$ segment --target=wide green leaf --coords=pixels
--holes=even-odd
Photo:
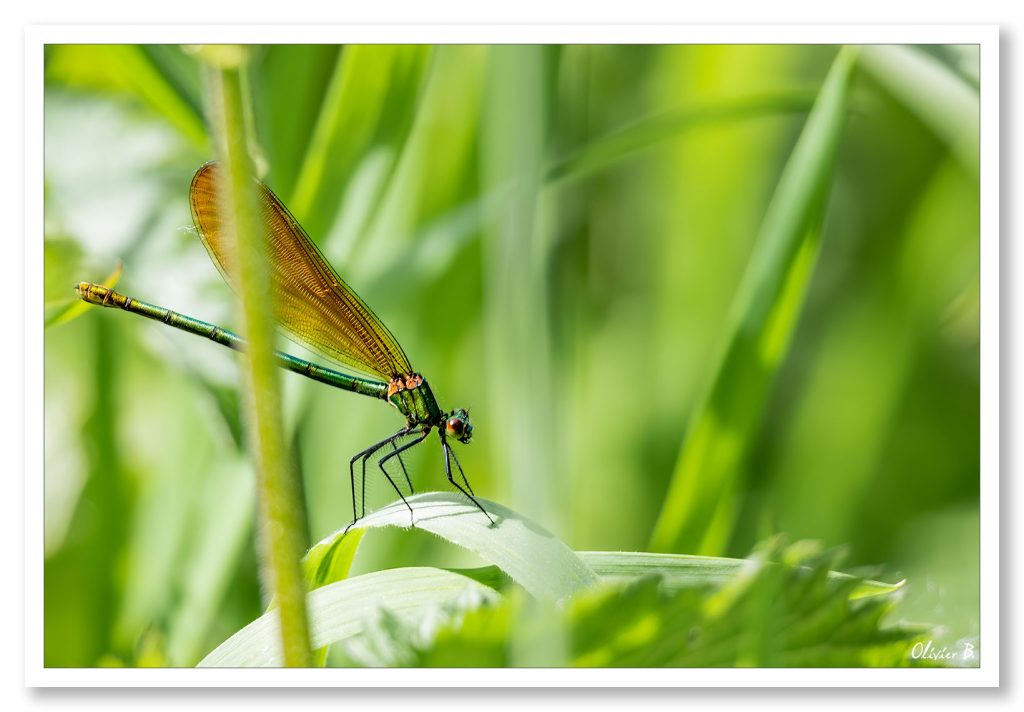
[[[346,574],[362,533],[373,528],[398,526],[406,529],[414,522],[416,528],[428,531],[450,542],[475,553],[485,560],[497,566],[532,595],[538,598],[557,600],[597,583],[597,575],[571,549],[542,527],[510,509],[482,498],[477,499],[496,521],[494,525],[470,502],[458,494],[436,492],[422,494],[407,498],[413,510],[413,515],[402,502],[393,503],[361,519],[346,533],[344,529],[336,531],[312,547],[305,559],[307,576],[311,586],[331,581],[334,576]]]
[[[404,623],[414,625],[430,612],[446,605],[475,607],[484,602],[497,600],[498,595],[491,589],[461,575],[429,567],[413,567],[376,572],[334,583],[311,592],[307,597],[312,643],[317,648],[351,639],[365,632],[377,614],[383,611]],[[199,667],[279,667],[283,665],[278,609],[274,608],[239,631],[200,661]]]
[[[782,549],[778,540],[771,540],[746,559],[623,552],[581,552],[580,557],[604,579],[563,599],[558,607],[549,599],[533,603],[572,632],[573,665],[660,665],[805,664],[805,660],[820,659],[829,664],[909,664],[908,645],[926,630],[915,626],[888,627],[882,623],[902,585],[871,581],[832,570],[837,554],[798,544]],[[512,626],[525,621],[524,640],[543,640],[543,630],[532,630],[521,589],[509,588],[507,601],[494,588],[506,591],[501,572],[493,566],[456,572],[430,568],[402,568],[367,574],[322,586],[308,595],[314,646],[341,645],[345,665],[508,665],[506,645]],[[279,666],[276,608],[271,610],[227,640],[201,662],[202,666]],[[343,537],[314,548],[306,562],[350,561]],[[347,539],[358,542],[363,531],[352,530]],[[687,631],[686,636],[673,636],[671,631]]]

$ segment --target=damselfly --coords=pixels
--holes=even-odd
[[[411,506],[385,465],[394,458],[399,464],[411,494],[412,484],[400,454],[424,441],[435,428],[439,436],[447,479],[493,521],[476,499],[449,441],[470,442],[473,432],[467,410],[442,411],[423,375],[415,372],[397,340],[359,296],[336,273],[289,211],[266,185],[257,182],[256,190],[264,228],[277,322],[297,340],[327,358],[364,373],[367,377],[344,373],[279,351],[276,355],[281,367],[325,384],[389,402],[406,418],[404,427],[352,456],[349,468],[354,523],[365,514],[366,461],[385,451],[376,461],[381,472],[412,513]],[[194,224],[213,262],[229,284],[233,281],[227,232],[218,191],[218,165],[212,162],[200,167],[190,185],[190,203]],[[246,340],[223,328],[119,293],[102,285],[82,281],[76,288],[81,298],[92,304],[118,308],[159,321],[239,351],[246,350]],[[361,498],[356,507],[356,463],[360,468]]]

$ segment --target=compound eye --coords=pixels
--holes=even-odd
[[[453,417],[447,420],[446,427],[448,432],[456,437],[461,437],[465,431],[465,425],[464,421],[457,417]]]

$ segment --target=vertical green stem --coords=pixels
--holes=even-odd
[[[264,586],[269,589],[278,605],[283,655],[286,666],[311,666],[312,660],[305,599],[306,591],[300,565],[302,542],[302,512],[298,498],[296,477],[281,428],[281,394],[274,354],[275,338],[268,274],[263,248],[265,239],[257,205],[247,139],[242,71],[244,52],[235,56],[222,50],[214,55],[209,77],[209,109],[222,167],[220,193],[233,232],[243,332],[250,344],[250,350],[242,356],[251,448],[258,474]]]
[[[551,352],[547,277],[550,247],[541,191],[548,142],[544,87],[548,69],[543,46],[502,46],[489,49],[489,87],[482,133],[481,169],[485,183],[502,191],[502,196],[488,213],[482,249],[489,288],[486,298],[490,366],[503,377],[489,381],[494,402],[501,404],[494,432],[503,432],[503,469],[516,474],[512,481],[514,502],[537,515],[557,532],[562,528],[557,488],[555,391]],[[565,666],[569,649],[566,634],[552,610],[532,603],[527,605],[511,642],[515,666]]]

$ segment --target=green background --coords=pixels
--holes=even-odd
[[[716,373],[731,307],[777,182],[837,47],[767,46],[349,46],[255,47],[249,69],[257,166],[339,271],[392,329],[445,408],[470,407],[475,439],[457,452],[476,491],[540,521],[576,550],[647,550],[676,468],[688,427]],[[203,115],[203,78],[196,58],[177,46],[48,46],[45,107],[45,302],[50,323],[45,336],[45,663],[50,666],[191,664],[263,610],[254,535],[254,484],[240,425],[237,362],[228,350],[130,315],[95,309],[63,321],[78,280],[101,281],[123,260],[119,291],[225,326],[234,326],[232,297],[191,228],[186,192],[194,169],[214,156]],[[706,493],[727,516],[666,548],[680,552],[744,556],[758,539],[777,532],[848,548],[848,564],[889,580],[910,579],[899,616],[943,625],[942,641],[977,638],[979,441],[977,47],[926,47],[865,54],[857,68],[830,183],[819,254],[810,274],[795,332],[761,402],[751,395],[752,428],[731,433],[741,453],[727,489]],[[311,543],[350,521],[347,460],[402,424],[386,406],[284,374],[286,432],[300,470]],[[359,572],[408,565],[477,563],[421,532],[382,532],[367,540],[355,564]],[[433,437],[407,460],[418,492],[445,487],[439,447]],[[393,499],[379,481],[369,491],[375,506]]]

